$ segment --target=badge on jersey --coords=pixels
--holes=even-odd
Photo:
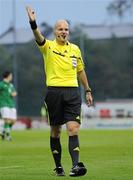
[[[77,58],[72,58],[72,64],[73,68],[76,68],[77,66]]]
[[[77,66],[77,59],[75,58],[73,58],[72,61],[73,68],[76,68]]]

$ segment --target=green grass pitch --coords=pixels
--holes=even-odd
[[[77,180],[80,177],[69,177],[69,171],[71,167],[71,162],[67,147],[68,141],[67,134],[64,130],[61,137],[62,145],[62,163],[66,173],[66,177],[57,177],[52,174],[52,170],[54,169],[54,165],[51,153],[49,147],[49,130],[26,130],[24,131],[12,131],[13,140],[10,142],[0,140],[0,180],[56,180],[60,179],[65,180],[73,179]],[[88,173],[79,179],[86,180],[133,180],[133,130],[80,130],[79,139],[80,137],[80,160],[84,162],[88,170]]]

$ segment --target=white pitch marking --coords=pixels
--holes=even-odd
[[[4,167],[0,167],[0,169],[7,169],[18,168],[22,166],[6,166]]]

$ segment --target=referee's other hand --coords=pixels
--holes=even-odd
[[[88,106],[89,107],[93,105],[93,98],[91,92],[87,92],[86,95],[86,103]]]

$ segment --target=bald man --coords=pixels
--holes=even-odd
[[[68,41],[69,33],[69,25],[67,21],[62,19],[57,21],[54,27],[54,31],[55,39],[51,41],[45,38],[41,33],[37,25],[36,20],[35,13],[30,7],[26,7],[28,15],[31,28],[35,37],[36,42],[42,54],[44,60],[45,66],[46,82],[47,90],[45,100],[45,105],[47,109],[48,113],[50,128],[50,146],[53,157],[55,163],[55,167],[54,171],[57,176],[66,176],[61,162],[61,153],[62,151],[60,139],[62,125],[66,123],[66,128],[69,136],[68,141],[68,147],[70,155],[72,162],[72,167],[69,174],[71,176],[82,176],[86,174],[87,170],[83,163],[84,162],[79,162],[79,153],[80,149],[79,144],[78,134],[81,122],[81,116],[80,118],[81,110],[81,98],[78,86],[78,78],[83,85],[85,92],[86,102],[90,107],[93,103],[93,99],[91,93],[91,89],[88,82],[84,68],[84,64],[79,47],[73,44]]]

